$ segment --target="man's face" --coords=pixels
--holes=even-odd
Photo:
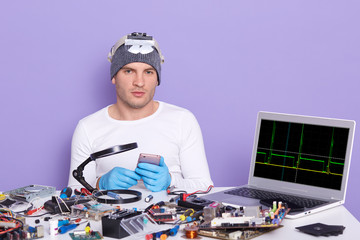
[[[112,80],[112,82],[116,87],[117,101],[127,107],[138,109],[142,108],[149,104],[153,99],[155,93],[155,89],[158,83],[156,70],[151,66],[145,63],[138,62],[134,62],[126,65],[119,70]]]

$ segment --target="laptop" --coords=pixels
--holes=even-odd
[[[266,112],[258,112],[248,183],[247,185],[203,196],[205,199],[242,206],[252,206],[261,205],[265,207],[271,207],[274,201],[286,202],[291,209],[287,216],[289,218],[297,218],[311,214],[343,204],[345,200],[355,127],[355,121],[348,120],[286,114]]]

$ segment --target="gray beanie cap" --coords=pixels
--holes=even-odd
[[[161,73],[161,64],[164,60],[157,43],[151,36],[147,36],[146,33],[133,33],[130,35],[125,36],[116,43],[111,50],[108,58],[111,63],[110,71],[111,79],[115,76],[120,69],[127,64],[134,62],[142,62],[150,65],[156,70],[158,78],[158,85],[160,85]],[[150,46],[148,40],[150,40]]]
[[[146,54],[139,53],[135,54],[128,51],[131,46],[129,46],[121,45],[116,51],[112,59],[110,70],[111,78],[112,79],[121,68],[127,64],[134,62],[142,62],[150,65],[156,70],[158,78],[158,85],[160,85],[161,62],[160,56],[156,50]]]

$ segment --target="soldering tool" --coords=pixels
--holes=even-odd
[[[65,187],[60,193],[60,198],[62,198],[62,199],[71,197],[72,191],[73,190],[69,187]]]
[[[180,226],[178,225],[175,226],[175,227],[170,230],[170,236],[175,236],[176,235],[178,231]]]
[[[200,219],[203,215],[203,210],[199,210],[201,211],[198,211],[191,215],[186,218],[186,221],[189,222],[196,221]]]
[[[193,215],[195,211],[192,209],[188,209],[183,213],[184,214],[180,216],[180,220],[182,221],[186,220],[187,217]]]
[[[179,227],[179,225],[176,225],[176,226],[167,230],[158,232],[151,234],[147,234],[145,237],[146,240],[150,240],[160,238],[160,240],[164,240],[168,238],[168,236],[174,236],[178,233]]]
[[[148,212],[150,209],[155,208],[159,208],[165,205],[165,202],[163,201],[161,201],[155,204],[152,204],[145,208],[144,212]]]
[[[180,196],[177,196],[172,198],[171,197],[170,202],[174,202],[177,203],[180,198]]]
[[[175,236],[177,233],[179,229],[179,225],[176,225],[175,227],[162,232],[161,236],[160,234],[160,239],[163,240],[167,239],[168,236]]]
[[[70,223],[69,219],[62,219],[64,220],[59,220],[58,223],[58,227],[60,227],[66,225],[70,225]]]
[[[78,226],[80,225],[78,224],[67,224],[69,225],[64,225],[59,228],[58,231],[60,234],[63,234],[69,231],[74,229]]]
[[[108,191],[107,194],[109,196],[116,199],[122,199],[120,195],[120,194],[115,193],[110,191]]]
[[[168,195],[169,194],[175,189],[175,186],[173,185],[171,186],[169,186],[166,191]]]
[[[149,206],[145,208],[144,212],[148,212],[154,205],[155,204],[153,204],[149,205]]]

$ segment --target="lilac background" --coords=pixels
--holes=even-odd
[[[106,58],[110,48],[122,35],[135,31],[143,31],[155,36],[165,56],[162,74],[162,84],[157,90],[157,99],[190,109],[197,117],[202,128],[212,177],[217,186],[230,186],[247,183],[256,116],[260,110],[351,119],[360,123],[359,98],[360,56],[359,1],[315,0],[290,1],[286,0],[238,1],[95,1],[85,0],[71,1],[21,0],[15,1],[0,1],[0,36],[1,172],[0,190],[7,190],[31,184],[51,185],[61,188],[67,185],[72,133],[79,119],[115,101],[113,86],[109,78],[109,64]],[[359,154],[359,138],[356,132],[346,206],[356,217],[360,219],[358,183],[360,171]]]

